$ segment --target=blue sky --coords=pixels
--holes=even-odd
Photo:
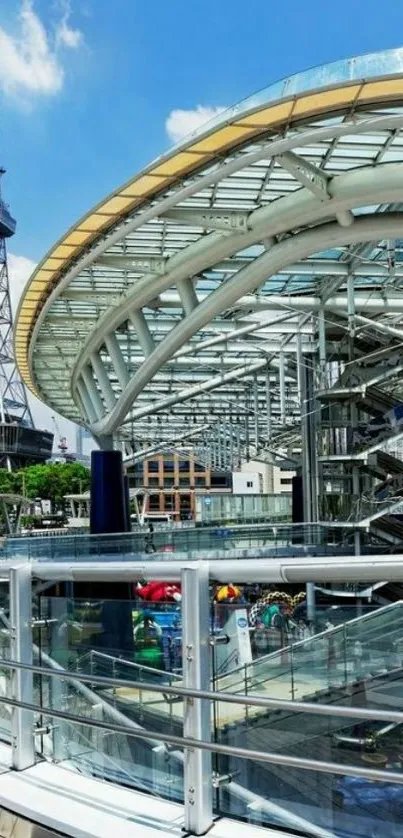
[[[18,220],[18,233],[10,243],[13,296],[15,301],[32,266],[72,223],[102,197],[163,151],[178,137],[219,107],[228,106],[276,80],[309,67],[356,54],[403,45],[403,5],[400,0],[340,0],[329,5],[320,0],[288,0],[287,4],[264,0],[169,0],[1,0],[0,35],[0,160],[8,170],[3,192]],[[36,408],[37,419],[46,421],[46,411]]]

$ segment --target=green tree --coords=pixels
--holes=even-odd
[[[0,494],[11,494],[16,491],[15,486],[15,474],[3,468],[0,468]]]
[[[9,489],[1,489],[2,485],[7,486],[8,484],[6,475],[9,475],[11,490],[17,493],[24,493],[29,499],[41,498],[42,500],[49,499],[52,505],[52,510],[56,511],[64,508],[64,495],[69,494],[75,494],[87,491],[90,485],[90,471],[80,463],[57,463],[53,464],[32,465],[11,474],[0,468],[0,493]]]

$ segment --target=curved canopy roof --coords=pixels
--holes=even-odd
[[[403,279],[401,205],[403,190],[403,49],[344,61],[303,73],[276,84],[231,109],[150,165],[83,217],[47,254],[31,277],[20,303],[15,327],[15,351],[20,372],[31,391],[69,419],[83,421],[100,437],[123,429],[133,439],[201,437],[218,418],[237,419],[253,412],[257,437],[273,421],[280,432],[300,415],[297,358],[308,363],[320,340],[320,318],[348,325],[347,285],[352,279],[357,311],[397,324],[403,310],[400,287]],[[262,405],[272,403],[270,421]]]

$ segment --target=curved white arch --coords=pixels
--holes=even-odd
[[[270,141],[261,145],[259,149],[242,155],[212,171],[195,177],[193,181],[139,213],[128,223],[122,224],[112,233],[108,235],[84,256],[80,257],[75,264],[58,283],[56,287],[50,294],[37,317],[30,341],[28,358],[31,377],[35,380],[33,356],[40,330],[52,305],[81,271],[87,268],[112,245],[150,220],[160,215],[205,187],[218,182],[225,177],[261,159],[277,156],[302,145],[314,142],[340,138],[346,135],[357,135],[370,131],[399,129],[403,124],[403,115],[390,114],[361,119],[348,120],[339,125],[326,126],[310,130],[302,134]],[[151,276],[144,276],[145,285],[151,281]]]
[[[139,309],[153,298],[180,279],[193,275],[208,265],[231,254],[234,249],[254,243],[264,236],[287,232],[296,227],[312,224],[324,217],[330,217],[343,210],[374,203],[397,201],[403,192],[403,163],[381,165],[376,169],[369,167],[351,171],[333,178],[329,183],[330,201],[322,202],[304,187],[297,192],[251,213],[249,225],[252,229],[246,234],[226,237],[213,232],[167,260],[168,267],[172,262],[171,268],[165,276],[145,277],[122,301],[118,306],[108,310],[98,322],[95,330],[89,336],[73,368],[71,379],[71,387],[74,394],[81,371],[91,356],[104,342],[105,337],[127,320],[129,311],[134,308]],[[163,358],[148,376],[143,374],[141,391],[162,364],[172,357],[168,335],[145,361],[133,380],[137,380],[158,357]],[[239,274],[226,283],[226,291],[239,279]],[[208,302],[204,301],[198,306],[197,311]],[[246,270],[254,268],[250,265]],[[289,264],[294,260],[290,257]]]
[[[224,309],[234,304],[240,296],[254,290],[263,280],[296,260],[306,258],[313,253],[332,247],[370,241],[376,238],[386,238],[400,236],[403,226],[401,213],[389,213],[381,216],[377,215],[365,216],[357,219],[350,228],[342,228],[338,223],[330,223],[298,234],[275,245],[251,264],[238,273],[231,283],[227,283],[215,291],[177,326],[146,360],[122,393],[115,406],[104,418],[92,424],[91,429],[94,434],[101,436],[113,433],[132,405],[138,394],[158,370],[160,366],[196,332]]]

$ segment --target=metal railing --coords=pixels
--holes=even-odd
[[[112,535],[69,534],[56,536],[44,534],[44,538],[14,537],[4,542],[0,555],[1,559],[58,560],[72,559],[79,560],[87,559],[94,561],[120,556],[141,556],[147,554],[170,552],[179,553],[227,552],[236,549],[264,549],[267,554],[273,556],[285,554],[298,555],[309,549],[320,555],[331,555],[341,551],[353,553],[353,544],[347,541],[351,526],[346,520],[344,528],[327,523],[301,524],[251,523],[193,527],[178,529],[170,527],[158,529],[151,535],[146,531]]]
[[[90,726],[125,734],[141,739],[152,739],[174,747],[197,749],[298,768],[342,775],[364,777],[370,781],[391,782],[403,785],[403,773],[362,768],[357,766],[294,757],[286,755],[221,745],[215,742],[182,736],[177,736],[139,728],[135,730],[127,725],[86,718],[85,722]],[[350,707],[284,700],[221,692],[166,686],[163,691],[173,696],[191,700],[203,700],[256,707],[267,710],[285,710],[289,713],[300,713],[334,717],[358,721],[379,721],[388,723],[388,725],[403,724],[403,712]],[[151,692],[160,693],[161,687],[152,682],[132,681],[85,674],[73,673],[61,670],[52,670],[39,666],[23,664],[13,660],[2,660],[0,668],[12,671],[25,671],[47,677],[90,683],[110,689],[121,687],[140,690],[145,688]],[[41,705],[15,699],[8,696],[0,696],[0,704],[23,709],[79,724],[83,723],[82,717],[54,708],[45,708]]]
[[[333,687],[337,676],[339,685],[345,687],[354,682],[358,674],[366,675],[373,670],[375,664],[385,670],[393,670],[396,654],[380,651],[376,661],[373,653],[367,664],[358,662],[354,652],[354,644],[359,640],[364,654],[366,645],[365,630],[371,628],[377,636],[377,643],[386,636],[391,642],[397,631],[403,640],[403,601],[399,601],[354,618],[335,626],[331,626],[306,638],[292,642],[268,654],[259,656],[253,661],[227,670],[224,674],[216,673],[214,680],[217,689],[223,684],[230,685],[232,690],[244,688],[245,694],[250,694],[251,690],[268,686],[271,681],[288,678],[290,696],[293,700],[298,696],[298,674],[320,672],[323,688]],[[329,671],[328,662],[328,643],[338,642],[338,657],[337,670]],[[382,621],[385,617],[388,622],[384,627]],[[360,672],[356,672],[359,664]]]
[[[46,718],[70,725],[80,725],[154,744],[154,749],[159,743],[169,751],[183,749],[185,827],[189,833],[199,835],[207,831],[213,819],[212,790],[219,782],[213,771],[212,757],[244,761],[331,776],[360,778],[369,782],[403,785],[403,772],[295,755],[264,747],[260,749],[211,740],[211,710],[221,706],[246,708],[252,713],[285,712],[289,718],[302,713],[305,720],[310,717],[339,719],[343,725],[381,723],[385,725],[403,724],[403,713],[399,711],[325,704],[216,690],[210,688],[209,633],[209,578],[222,578],[231,570],[237,572],[235,580],[265,579],[268,573],[286,581],[288,572],[295,579],[310,579],[327,568],[327,579],[338,578],[341,572],[355,574],[356,581],[369,578],[366,560],[356,559],[349,563],[330,561],[326,563],[305,559],[301,562],[289,562],[286,575],[280,564],[269,562],[177,562],[178,567],[172,568],[170,563],[150,562],[151,576],[161,574],[167,578],[179,573],[182,587],[183,665],[182,683],[159,684],[154,681],[120,679],[33,664],[32,578],[71,579],[72,568],[67,564],[25,563],[14,566],[4,565],[1,572],[10,579],[10,658],[0,660],[0,670],[11,673],[10,694],[0,696],[0,703],[11,708],[13,767],[19,771],[31,766],[37,761],[35,739],[43,734]],[[155,695],[162,694],[183,703],[182,734],[156,726],[156,728],[96,716],[93,690],[113,691],[121,688],[130,689],[133,695],[142,690]],[[51,688],[39,691],[40,700],[35,700],[34,681],[38,677],[43,682],[76,684],[86,691],[95,708],[91,719],[65,708],[60,698],[53,702],[44,700],[53,693]],[[133,581],[144,573],[143,566],[130,561],[97,565],[89,562],[74,566],[73,578],[88,579],[110,578]],[[384,577],[384,567],[388,567],[394,579],[403,578],[402,556],[380,557],[373,564],[373,578]],[[228,778],[225,783],[226,791],[248,797],[253,791]],[[305,821],[305,833],[330,838],[331,833],[320,826]],[[295,813],[289,812],[288,827],[295,826]],[[40,718],[40,729],[35,724],[36,713]]]

